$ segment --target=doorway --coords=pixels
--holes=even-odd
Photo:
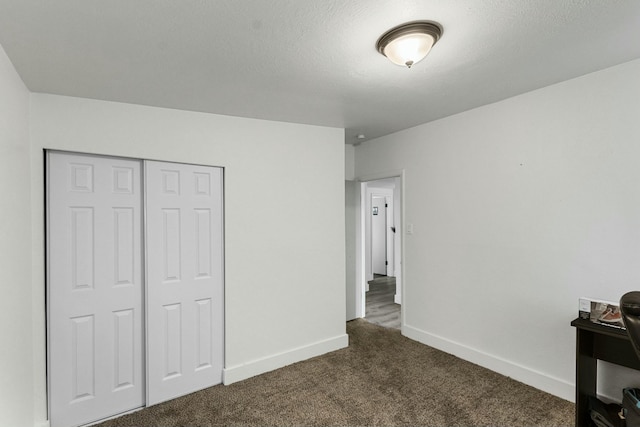
[[[398,176],[361,182],[360,225],[360,235],[358,249],[358,256],[360,263],[358,282],[362,317],[372,322],[388,327],[401,328],[402,313],[401,309],[402,295],[401,291],[402,255],[401,251],[402,245],[401,237],[402,224],[401,195],[402,177]]]

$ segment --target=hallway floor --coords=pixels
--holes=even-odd
[[[366,294],[366,308],[365,319],[371,323],[390,328],[400,329],[400,313],[401,305],[394,303],[395,287],[395,277],[381,276],[376,275],[375,280],[369,281],[369,290]]]

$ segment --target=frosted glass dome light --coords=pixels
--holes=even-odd
[[[440,26],[434,23],[427,21],[413,21],[393,28],[381,36],[376,43],[376,47],[379,53],[385,56],[394,63],[398,65],[410,67],[426,57],[432,47],[439,39],[442,33]]]

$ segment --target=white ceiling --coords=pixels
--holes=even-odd
[[[355,135],[363,133],[367,140],[640,57],[640,0],[155,0],[0,0],[0,42],[29,89],[34,91],[230,115],[346,128],[346,143],[358,142]],[[439,22],[445,31],[427,58],[409,70],[395,65],[375,51],[375,41],[385,30],[404,22],[425,19]]]

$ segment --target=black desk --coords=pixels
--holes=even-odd
[[[625,330],[594,323],[588,320],[578,318],[571,322],[572,326],[576,327],[576,411],[575,425],[579,427],[588,426],[590,418],[588,412],[588,396],[596,396],[597,366],[597,359],[640,370],[640,359],[638,359]]]

